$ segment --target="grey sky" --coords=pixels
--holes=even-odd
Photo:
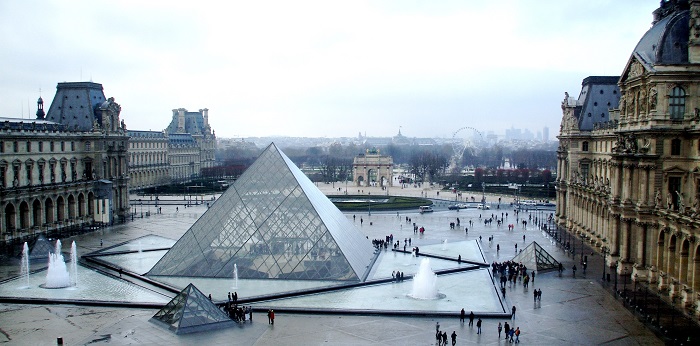
[[[173,108],[209,109],[210,122],[219,137],[237,137],[283,135],[317,137],[355,136],[359,131],[373,137],[393,135],[399,130],[411,137],[450,137],[455,129],[468,126],[501,134],[506,127],[528,128],[535,132],[548,125],[551,137],[558,133],[564,91],[578,97],[582,79],[591,75],[619,75],[637,42],[649,27],[659,0],[514,1],[228,1],[14,1],[0,1],[0,117],[34,117],[40,87],[48,109],[58,82],[93,81],[104,85],[106,97],[114,97],[122,106],[122,115],[129,129],[162,130],[170,121]]]

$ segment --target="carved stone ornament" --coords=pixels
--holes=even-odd
[[[658,101],[658,94],[657,89],[653,87],[649,89],[649,110],[651,111],[656,110],[657,105]]]
[[[641,76],[644,72],[644,68],[637,60],[633,61],[630,67],[628,75],[628,79],[629,79]]]
[[[662,199],[661,195],[661,191],[658,189],[656,190],[654,201],[654,207],[657,209],[661,208]]]

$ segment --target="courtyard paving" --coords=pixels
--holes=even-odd
[[[449,334],[456,330],[458,345],[475,344],[495,345],[507,343],[497,336],[496,324],[506,322],[521,329],[521,343],[539,345],[585,345],[598,344],[621,345],[662,345],[662,341],[646,328],[601,285],[602,259],[589,253],[589,268],[585,275],[579,271],[575,279],[567,269],[561,277],[557,272],[539,273],[528,290],[520,285],[507,289],[506,304],[518,307],[515,319],[484,319],[482,335],[455,318],[334,315],[278,314],[274,325],[269,325],[265,316],[256,313],[253,323],[240,324],[230,329],[178,336],[148,321],[157,310],[53,305],[48,306],[5,304],[0,306],[0,343],[11,345],[55,345],[58,337],[62,337],[66,345],[132,344],[147,345],[222,345],[226,344],[259,345],[283,344],[296,345],[332,344],[337,345],[435,345],[435,322]],[[437,212],[421,215],[415,211],[394,213],[355,213],[357,227],[371,239],[393,234],[396,240],[411,237],[413,246],[436,244],[446,240],[450,243],[481,238],[487,262],[511,259],[515,254],[515,243],[521,249],[535,240],[568,269],[579,262],[579,252],[575,258],[558,248],[546,233],[539,231],[531,221],[525,230],[519,222],[530,214],[522,213],[516,222],[509,204],[514,196],[486,196],[494,204],[501,197],[501,209],[448,211],[439,209],[455,201],[455,195],[432,189],[394,187],[388,193],[413,196],[425,195],[439,199]],[[156,214],[72,238],[77,243],[80,253],[88,253],[100,248],[118,244],[150,233],[177,240],[206,209],[206,203],[186,208],[183,204],[162,204],[162,214]],[[515,231],[508,231],[506,226],[483,225],[483,217],[509,212],[507,223],[516,224]],[[0,265],[0,274],[3,279],[17,275],[19,260],[5,257]],[[427,229],[422,237],[415,236],[411,226],[404,221],[406,217]],[[339,185],[322,184],[318,187],[327,194],[337,192]],[[360,188],[361,193],[379,195],[387,193],[378,188]],[[534,304],[532,294],[534,288],[542,289],[542,301]],[[461,228],[452,230],[449,226],[459,216]],[[143,205],[144,211],[155,212],[155,207]],[[474,222],[467,233],[463,232],[470,219]],[[172,198],[172,203],[182,201],[182,196]],[[462,308],[455,305],[455,314]],[[63,241],[64,246],[69,246],[70,241]],[[534,218],[544,214],[533,213]],[[383,306],[388,311],[393,306]]]

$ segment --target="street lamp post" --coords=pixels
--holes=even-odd
[[[368,192],[368,216],[371,216],[371,192]]]
[[[603,246],[601,250],[602,250],[603,256],[603,273],[602,278],[603,282],[605,282],[606,272],[606,261],[607,247],[605,246]]]
[[[482,182],[482,208],[486,207],[485,206],[485,182]]]

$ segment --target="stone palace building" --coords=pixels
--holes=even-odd
[[[106,98],[101,84],[90,82],[58,83],[56,93],[49,109],[45,113],[43,98],[38,98],[36,119],[0,118],[0,246],[30,239],[40,234],[47,234],[99,224],[107,224],[124,221],[129,213],[129,191],[190,181],[200,176],[202,169],[214,167],[216,138],[208,122],[208,109],[203,109],[198,112],[189,112],[183,108],[173,110],[173,122],[163,131],[127,131],[125,122],[120,118],[121,106],[112,98]]]
[[[655,286],[664,293],[699,312],[700,271],[700,1],[696,0],[663,1],[653,15],[653,25],[640,40],[618,77],[587,77],[578,99],[566,96],[561,106],[563,113],[559,137],[556,222],[578,236],[579,240],[589,242],[606,256],[606,265],[620,275]]]

